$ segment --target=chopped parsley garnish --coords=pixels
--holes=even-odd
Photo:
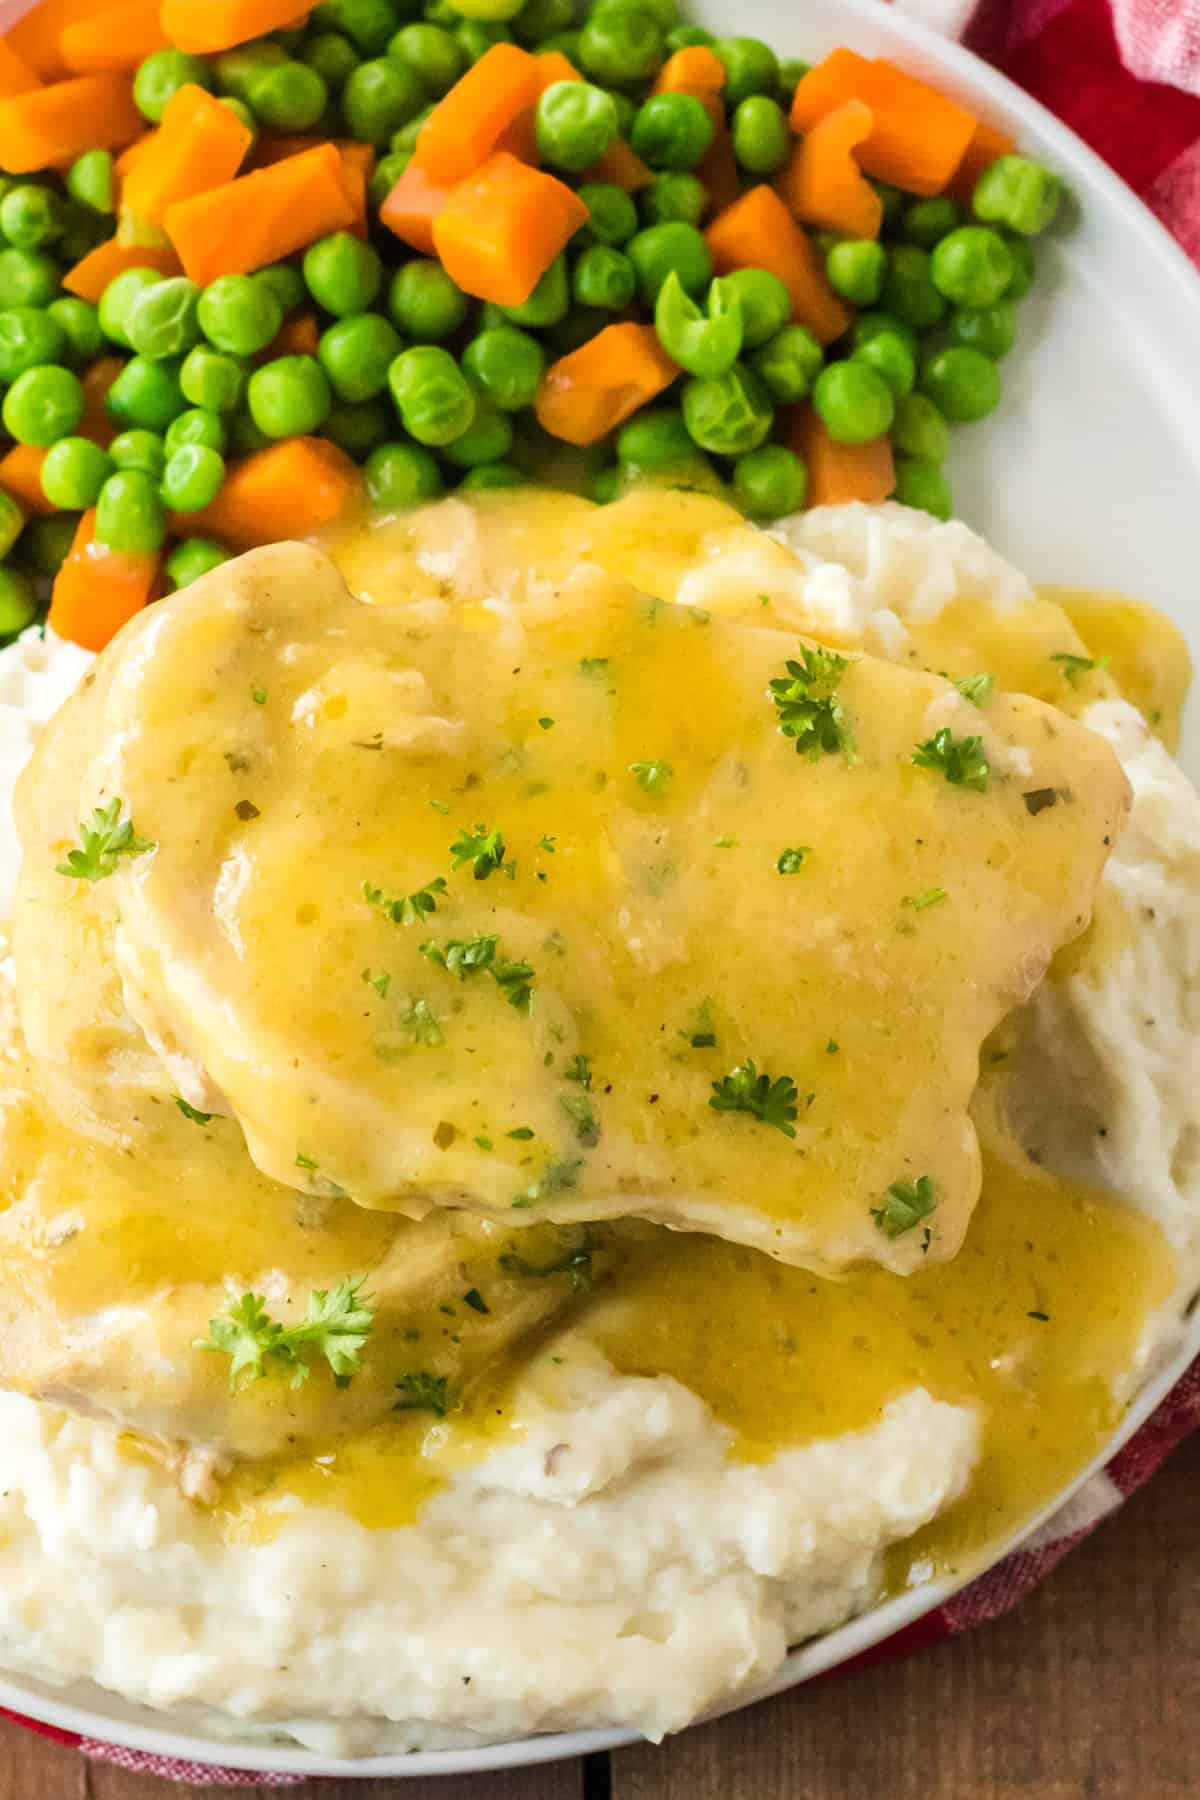
[[[1074,653],[1054,653],[1049,660],[1060,665],[1063,675],[1073,688],[1078,688],[1084,675],[1107,668],[1111,661],[1111,656],[1105,655],[1094,659]]]
[[[870,1211],[878,1228],[888,1237],[895,1238],[911,1230],[931,1215],[937,1206],[936,1188],[931,1177],[923,1175],[914,1183],[897,1182],[888,1187],[883,1205]]]
[[[346,1278],[332,1289],[311,1292],[303,1321],[289,1328],[268,1317],[263,1296],[245,1292],[222,1317],[210,1320],[208,1339],[195,1339],[193,1348],[219,1352],[230,1356],[229,1391],[237,1392],[243,1376],[253,1381],[264,1377],[271,1362],[290,1370],[290,1386],[298,1389],[311,1374],[310,1356],[323,1357],[340,1386],[345,1386],[362,1367],[361,1355],[373,1326],[375,1310],[370,1300],[360,1293],[365,1277]]]
[[[511,1139],[519,1141],[527,1141],[532,1140],[535,1134],[531,1128],[527,1127],[520,1127],[507,1132],[506,1136]]]
[[[995,687],[995,677],[990,673],[980,673],[955,681],[953,685],[964,698],[977,707],[982,707],[990,697]]]
[[[424,998],[413,998],[400,1022],[417,1044],[436,1045],[444,1042],[444,1035],[438,1022]]]
[[[436,799],[430,799],[429,804],[432,809],[443,815],[447,815],[450,810],[449,804],[443,801]]]
[[[600,1140],[600,1127],[589,1098],[585,1092],[578,1095],[560,1097],[560,1106],[575,1125],[578,1140],[583,1146],[592,1147]]]
[[[854,739],[836,690],[850,664],[848,658],[816,646],[803,648],[799,660],[787,660],[787,675],[770,681],[769,691],[778,713],[778,729],[783,736],[793,739],[797,753],[815,761],[822,755],[843,751],[848,762],[854,759]]]
[[[474,880],[483,881],[504,865],[505,851],[504,840],[499,832],[478,823],[473,832],[461,831],[449,850],[453,859],[452,867],[456,871],[465,864],[471,864]]]
[[[774,1127],[793,1139],[796,1135],[794,1124],[798,1111],[798,1091],[791,1077],[783,1076],[773,1081],[767,1073],[759,1074],[752,1059],[747,1059],[719,1081],[712,1084],[713,1092],[708,1105],[718,1112],[746,1112],[761,1122]]]
[[[464,1303],[481,1314],[488,1314],[490,1309],[477,1288],[471,1288],[463,1297]]]
[[[798,846],[783,850],[775,865],[777,872],[781,875],[791,875],[800,871],[807,856],[812,854],[812,848],[808,846]]]
[[[105,806],[94,810],[90,826],[81,823],[79,829],[82,848],[69,850],[66,862],[56,865],[56,872],[67,877],[95,883],[112,875],[121,857],[137,857],[156,848],[155,842],[140,839],[135,833],[131,819],[120,819],[123,801],[117,796]]]
[[[549,854],[556,854],[556,838],[552,835],[544,835],[539,841],[537,848]]]
[[[922,911],[948,898],[947,891],[939,886],[914,895],[905,896],[902,901],[903,905],[914,911]]]
[[[387,972],[373,973],[369,968],[362,971],[362,979],[376,991],[381,998],[386,998],[392,979],[391,974]]]
[[[579,665],[579,672],[585,679],[598,679],[607,677],[609,666],[608,658],[587,657],[580,660]]]
[[[974,735],[956,739],[948,727],[942,727],[931,738],[915,746],[911,761],[919,767],[940,771],[950,784],[982,792],[988,787],[989,763],[981,738]]]
[[[575,1187],[579,1171],[583,1165],[583,1158],[566,1159],[550,1165],[539,1179],[514,1198],[511,1204],[514,1209],[530,1208],[551,1194]]]
[[[445,894],[447,887],[446,878],[436,877],[414,892],[405,896],[394,896],[383,889],[364,882],[362,891],[367,903],[381,911],[392,922],[408,926],[437,911],[437,896]]]
[[[589,1292],[593,1284],[592,1257],[598,1245],[586,1238],[583,1242],[568,1249],[558,1261],[540,1266],[529,1262],[515,1253],[505,1253],[500,1258],[500,1265],[506,1272],[529,1278],[542,1278],[564,1274],[568,1276],[572,1290],[578,1293]]]
[[[519,1010],[528,1011],[530,1006],[535,972],[531,965],[524,962],[508,961],[499,961],[493,964],[491,972],[509,1004]]]
[[[1031,1319],[1041,1322],[1049,1322],[1049,1315],[1043,1311],[1037,1310],[1027,1312],[1026,1316]]]
[[[555,721],[552,717],[544,716],[538,719],[538,725],[544,731],[553,728]]]
[[[642,790],[648,794],[659,795],[664,794],[674,776],[671,764],[664,760],[653,760],[632,763],[629,767],[629,772],[633,774]]]
[[[570,1081],[579,1083],[585,1090],[590,1090],[592,1083],[592,1073],[590,1065],[590,1059],[587,1055],[576,1054],[564,1071],[564,1078]]]
[[[265,704],[267,700],[267,691],[259,687],[254,687],[251,691],[251,695],[253,703],[260,706]]]
[[[295,1166],[306,1171],[313,1172],[319,1170],[319,1164],[314,1158],[302,1152],[298,1152],[295,1159]]]
[[[395,1385],[402,1398],[393,1404],[394,1411],[430,1411],[440,1418],[446,1417],[449,1403],[447,1378],[426,1372],[404,1374]]]
[[[700,1049],[716,1047],[718,1041],[714,1026],[712,1001],[707,996],[696,1010],[688,1028],[680,1031],[676,1034],[693,1048]]]
[[[190,1104],[181,1096],[173,1094],[172,1099],[184,1117],[195,1124],[203,1126],[208,1124],[215,1115],[213,1113],[201,1111]]]
[[[493,966],[499,938],[495,935],[477,935],[471,940],[453,940],[442,947],[431,939],[421,944],[419,953],[462,981],[471,975]]]

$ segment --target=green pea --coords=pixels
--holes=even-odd
[[[334,402],[322,428],[322,434],[357,460],[362,460],[374,449],[388,440],[395,428],[394,411],[385,401],[376,399],[359,402]]]
[[[140,470],[150,476],[157,483],[165,467],[166,455],[164,440],[161,434],[142,428],[132,428],[121,433],[113,439],[108,449],[108,455],[115,468]]]
[[[245,365],[232,355],[200,345],[187,353],[180,370],[180,385],[183,396],[191,405],[218,413],[232,412],[241,402],[247,375]]]
[[[638,213],[642,224],[647,226],[665,222],[678,221],[698,226],[708,205],[708,193],[702,181],[693,174],[682,172],[664,172],[638,192]]]
[[[949,196],[941,195],[910,201],[904,206],[899,219],[899,235],[907,242],[929,250],[962,223],[962,211]]]
[[[0,201],[0,233],[10,244],[23,249],[35,250],[45,247],[61,236],[63,229],[63,208],[58,196],[48,189],[32,184],[21,184],[10,189]]]
[[[319,31],[335,30],[348,37],[362,55],[373,56],[383,48],[394,33],[399,22],[396,11],[388,0],[326,0],[310,14],[309,27]]]
[[[852,352],[852,361],[870,369],[884,380],[895,396],[907,394],[913,389],[916,377],[916,361],[906,342],[899,334],[878,332]]]
[[[1000,224],[1023,236],[1038,236],[1048,228],[1056,217],[1062,195],[1062,184],[1052,172],[1032,160],[1014,155],[999,157],[981,176],[974,189],[972,205],[976,217],[988,223]]]
[[[372,452],[365,465],[367,492],[373,506],[378,511],[392,511],[436,498],[442,492],[442,478],[436,459],[426,450],[415,445],[397,442],[382,445]]]
[[[283,309],[271,284],[255,276],[231,274],[219,277],[207,286],[199,297],[197,316],[201,331],[215,349],[234,356],[249,356],[266,347],[276,336],[283,322]]]
[[[43,447],[77,431],[84,413],[84,394],[78,378],[65,366],[48,364],[28,369],[17,377],[6,394],[3,405],[3,423],[10,436],[19,443]]]
[[[888,431],[894,415],[893,391],[884,380],[871,369],[855,361],[838,361],[825,366],[813,386],[813,406],[834,442],[863,443],[880,437]]]
[[[696,47],[710,47],[715,41],[714,34],[701,27],[690,25],[677,25],[667,32],[665,40],[665,48],[668,56],[683,48]]]
[[[633,266],[628,257],[618,250],[605,245],[594,245],[583,251],[575,263],[572,278],[573,298],[582,306],[603,308],[613,311],[622,311],[632,300],[635,288],[635,278]]]
[[[774,173],[784,166],[790,153],[792,138],[786,117],[776,101],[764,94],[752,94],[740,102],[735,109],[731,125],[733,149],[738,163],[750,173],[765,175]]]
[[[855,305],[871,306],[879,297],[886,266],[886,253],[881,245],[873,241],[846,239],[835,245],[826,255],[826,272],[830,284],[838,294]]]
[[[1001,378],[995,362],[977,349],[956,345],[938,352],[928,359],[921,368],[918,386],[952,423],[974,422],[988,415],[998,405],[1001,395]]]
[[[533,337],[515,327],[501,326],[484,330],[468,343],[462,354],[462,368],[473,383],[493,405],[505,411],[515,411],[532,404],[537,394],[545,364],[543,349]]]
[[[161,431],[186,407],[179,383],[178,364],[168,360],[156,360],[135,356],[128,362],[109,388],[105,402],[108,415],[115,425],[124,428],[135,426]]]
[[[963,226],[953,231],[937,244],[930,258],[930,277],[938,292],[955,305],[969,307],[990,307],[1002,297],[1009,285],[1013,271],[1012,259],[1006,243],[998,233],[981,226]]]
[[[225,426],[217,412],[201,408],[190,408],[173,419],[165,432],[164,445],[168,457],[181,448],[191,445],[202,445],[223,454],[226,448],[227,436]]]
[[[252,143],[257,139],[258,133],[257,121],[247,104],[238,97],[231,95],[220,95],[218,103],[229,109],[250,134]]]
[[[765,445],[738,458],[733,469],[733,498],[743,510],[753,517],[776,518],[795,512],[803,506],[807,490],[807,469],[803,459],[782,445]]]
[[[637,111],[632,127],[632,148],[650,167],[659,170],[691,170],[701,161],[711,146],[714,135],[713,121],[700,101],[690,94],[668,93],[649,97]]]
[[[737,297],[741,310],[744,349],[755,349],[767,343],[788,323],[791,315],[791,299],[787,287],[777,276],[763,269],[743,268],[731,272],[723,278],[728,289]]]
[[[253,76],[247,85],[245,100],[258,124],[267,129],[280,132],[305,132],[315,126],[324,113],[329,101],[329,91],[321,75],[306,62],[286,61],[274,67],[262,70]]]
[[[623,471],[615,466],[600,470],[595,476],[592,483],[591,497],[597,505],[607,505],[616,500],[622,489],[623,481]]]
[[[349,38],[338,32],[317,33],[300,51],[301,59],[320,75],[330,93],[338,92],[359,61],[358,51]]]
[[[204,444],[193,443],[184,445],[169,456],[161,479],[160,490],[163,501],[174,512],[188,512],[200,510],[215,500],[225,478],[225,462],[218,451]]]
[[[873,309],[859,314],[854,323],[851,334],[852,349],[857,349],[871,337],[881,332],[900,336],[915,358],[919,348],[918,333],[898,315],[882,309]]]
[[[460,492],[496,490],[517,488],[527,485],[529,478],[513,463],[503,460],[475,465],[465,473],[458,485]]]
[[[214,59],[213,70],[218,90],[246,102],[252,81],[267,70],[285,65],[289,59],[282,45],[266,38],[242,44],[221,53]]]
[[[4,490],[0,488],[0,557],[7,556],[15,544],[25,525],[25,516],[17,502]]]
[[[578,188],[578,197],[588,209],[589,218],[574,240],[581,245],[592,242],[616,246],[626,243],[638,229],[637,212],[633,200],[622,189],[611,183],[587,183]]]
[[[65,510],[80,510],[95,505],[101,489],[114,468],[110,457],[88,438],[67,435],[51,445],[42,464],[41,479],[44,496],[55,506]]]
[[[102,332],[112,343],[124,348],[131,348],[128,332],[128,321],[133,305],[143,292],[161,282],[164,278],[159,271],[146,267],[135,267],[124,271],[111,280],[102,293],[98,307],[98,318]]]
[[[38,610],[36,597],[28,577],[18,570],[0,567],[0,635],[10,639],[28,627],[36,616]]]
[[[65,332],[47,310],[30,307],[17,307],[0,311],[0,382],[11,383],[27,370],[46,364],[62,363],[66,360],[68,341]]]
[[[435,342],[450,336],[465,322],[469,308],[468,299],[435,259],[416,258],[401,266],[392,279],[387,296],[388,311],[396,327],[407,336],[419,342]]]
[[[45,307],[60,291],[60,272],[57,263],[47,254],[12,247],[0,248],[0,308],[23,306]]]
[[[513,31],[518,40],[527,47],[540,46],[541,40],[570,29],[574,23],[575,7],[571,0],[527,0],[514,20]]]
[[[198,303],[201,291],[197,284],[183,277],[174,277],[146,286],[134,296],[125,317],[125,330],[131,347],[137,354],[154,359],[184,354],[199,343],[202,335],[198,317]]]
[[[733,367],[741,351],[743,340],[741,311],[736,289],[718,277],[709,286],[704,312],[684,291],[677,275],[673,270],[660,288],[655,308],[655,330],[667,354],[690,374],[704,378],[720,377]]]
[[[164,567],[166,574],[177,592],[229,560],[229,553],[218,544],[202,537],[190,537],[181,541],[167,558]]]
[[[779,405],[795,403],[806,396],[824,365],[824,353],[819,343],[804,326],[786,325],[765,344],[753,352],[748,363],[773,401]]]
[[[444,0],[426,0],[422,11],[425,17],[439,23],[449,24],[451,14],[458,14],[467,19],[491,24],[502,23],[513,19],[520,11],[523,0],[455,0],[452,8],[446,7],[447,17],[439,17]]]
[[[43,314],[57,326],[64,338],[64,350],[56,360],[71,361],[84,366],[100,355],[105,347],[97,308],[87,301],[71,294],[52,301]]]
[[[426,86],[406,64],[379,57],[359,65],[348,78],[342,91],[342,106],[347,127],[352,136],[381,149],[387,146],[393,134],[428,103],[429,95]]]
[[[779,66],[778,87],[777,92],[782,103],[789,107],[794,97],[795,91],[801,80],[810,72],[811,64],[800,59],[781,59]]]
[[[889,250],[880,296],[884,308],[895,314],[916,331],[926,330],[940,321],[946,310],[945,299],[931,279],[929,254],[915,245],[898,245]]]
[[[936,463],[943,461],[950,448],[950,431],[946,420],[931,400],[923,394],[914,392],[897,398],[891,434],[893,444],[896,449],[924,461]]]
[[[591,83],[564,80],[553,83],[542,92],[535,111],[535,134],[538,150],[544,161],[552,166],[571,171],[580,171],[597,162],[618,135],[617,110],[610,95]]]
[[[136,469],[120,469],[104,483],[96,502],[95,539],[114,549],[137,554],[152,554],[161,548],[166,536],[166,519],[162,500],[155,482],[147,473]]]
[[[634,99],[629,95],[615,88],[604,89],[608,93],[617,109],[619,134],[624,140],[629,138],[638,109]]]
[[[255,272],[252,279],[270,288],[278,301],[284,317],[302,305],[307,297],[307,289],[301,270],[290,263],[282,262],[266,266]]]
[[[247,409],[239,408],[229,416],[229,447],[235,453],[243,456],[252,454],[267,447],[273,440],[257,426]]]
[[[650,226],[638,232],[628,243],[627,251],[636,271],[639,296],[646,307],[653,308],[663,283],[672,272],[676,274],[685,293],[695,298],[707,289],[713,273],[712,256],[704,237],[695,227],[676,221]]]
[[[979,350],[996,361],[1003,358],[1012,348],[1016,338],[1017,321],[1015,301],[1004,299],[991,306],[978,308],[959,308],[952,311],[948,325],[948,332],[952,342]]]
[[[691,379],[685,384],[682,394],[683,415],[689,434],[700,448],[716,454],[738,456],[757,448],[769,435],[774,415],[768,392],[753,371],[740,364],[736,364],[723,375],[709,379]]]
[[[580,33],[578,52],[582,70],[597,81],[616,88],[634,87],[650,79],[664,60],[663,33],[647,13],[631,10],[620,10],[603,13],[593,12]]]
[[[569,283],[565,256],[560,253],[546,269],[526,301],[518,305],[501,309],[507,322],[535,327],[551,327],[566,317],[570,303]]]
[[[437,25],[421,22],[403,26],[388,43],[386,55],[407,65],[433,95],[440,97],[451,88],[463,73],[466,60],[461,47],[451,32]]]
[[[892,497],[901,504],[927,512],[942,520],[949,520],[952,514],[952,498],[949,485],[941,468],[937,463],[908,455],[898,455],[895,459],[895,485]]]
[[[749,37],[731,37],[718,40],[712,47],[725,68],[726,78],[722,94],[727,109],[735,108],[746,98],[757,95],[772,96],[777,92],[779,81],[779,64],[775,53],[760,40]]]
[[[36,571],[49,577],[56,575],[71,548],[78,523],[78,514],[59,512],[32,518],[28,522],[21,537],[21,551]]]
[[[593,17],[632,11],[650,18],[660,32],[665,33],[679,23],[679,11],[676,0],[593,0],[590,10]]]
[[[158,124],[169,101],[183,86],[192,84],[211,92],[215,84],[208,65],[203,59],[172,48],[155,51],[142,61],[135,74],[133,86],[133,100],[143,116],[153,124]]]
[[[61,209],[62,234],[55,246],[55,255],[68,265],[85,257],[109,236],[113,222],[72,199],[66,199]]]
[[[503,23],[464,19],[454,29],[454,35],[468,62],[473,65],[497,42],[512,42],[512,34]]]
[[[406,350],[394,359],[389,370],[389,385],[392,397],[406,429],[420,444],[438,447],[445,446],[468,430],[475,417],[477,398],[453,357],[441,347],[422,345]]]
[[[311,433],[324,421],[332,403],[330,387],[319,361],[313,356],[296,355],[277,358],[260,366],[250,377],[247,387],[247,403],[253,421],[268,438],[274,439]]]
[[[305,283],[314,300],[325,310],[339,318],[362,312],[374,301],[382,286],[383,270],[379,254],[373,247],[348,231],[340,230],[320,239],[305,252],[302,266]]]
[[[1036,272],[1036,258],[1032,244],[1025,238],[1018,236],[1007,236],[1005,241],[1013,263],[1013,272],[1004,295],[1006,299],[1015,301],[1024,297],[1032,286]]]
[[[373,208],[378,211],[405,170],[414,153],[410,150],[394,151],[379,159],[368,182],[368,197]]]
[[[404,346],[399,335],[388,319],[377,313],[364,313],[357,316],[339,320],[325,331],[319,339],[317,354],[334,394],[342,403],[360,403],[372,400],[386,390],[389,365]]]
[[[510,419],[506,413],[484,402],[477,405],[474,419],[464,432],[442,448],[442,456],[456,467],[468,468],[501,460],[507,457],[513,443],[513,429]]]
[[[695,446],[679,407],[665,406],[640,411],[622,427],[616,442],[617,457],[622,464],[650,472],[659,472],[689,461],[695,454]]]

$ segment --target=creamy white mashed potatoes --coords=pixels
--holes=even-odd
[[[770,1675],[791,1643],[833,1627],[880,1597],[887,1551],[953,1508],[987,1451],[976,1410],[915,1384],[891,1399],[870,1423],[766,1456],[729,1457],[730,1429],[672,1376],[622,1373],[575,1327],[520,1380],[510,1431],[426,1501],[415,1524],[374,1529],[319,1501],[282,1501],[265,1532],[186,1499],[173,1470],[124,1448],[112,1429],[14,1395],[0,1395],[0,1666],[55,1683],[91,1678],[131,1699],[182,1712],[217,1730],[275,1731],[345,1755],[617,1722],[656,1737]],[[1158,1224],[1175,1254],[1175,1274],[1115,1376],[1120,1400],[1179,1337],[1184,1306],[1200,1278],[1200,801],[1130,704],[1106,698],[1085,719],[1114,746],[1134,789],[1134,811],[1104,879],[1095,927],[1006,1033],[986,1080],[986,1103],[1047,1166],[1107,1190]],[[1014,609],[1035,604],[1027,583],[961,524],[942,525],[899,507],[852,507],[803,514],[775,534],[800,554],[792,600],[840,641],[900,660],[911,654],[912,630],[971,600]],[[0,806],[37,727],[77,678],[85,659],[70,646],[29,639],[0,654]],[[718,557],[689,574],[681,599],[720,610],[735,571]],[[738,589],[766,585],[749,540],[739,547]],[[0,888],[11,882],[14,845],[0,835]],[[789,610],[777,563],[768,577],[780,616]],[[809,1365],[805,1378],[818,1388],[837,1374]]]

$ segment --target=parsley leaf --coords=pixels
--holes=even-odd
[[[559,1260],[543,1265],[534,1265],[515,1253],[504,1253],[499,1259],[501,1267],[508,1273],[533,1278],[550,1277],[561,1274],[567,1274],[573,1292],[585,1293],[591,1290],[593,1283],[592,1257],[599,1245],[585,1236],[582,1242],[567,1249]]]
[[[445,894],[447,887],[446,878],[436,877],[409,895],[397,897],[364,881],[362,893],[369,905],[378,908],[391,922],[409,925],[419,922],[422,917],[435,913],[437,909],[437,896]]]
[[[912,762],[917,766],[942,772],[949,783],[981,792],[987,789],[990,765],[980,737],[971,735],[957,740],[948,727],[942,727],[929,739],[913,748]]]
[[[698,1049],[716,1047],[718,1040],[714,1025],[714,1009],[711,997],[705,997],[694,1013],[688,1029],[677,1031],[677,1035],[692,1047]]]
[[[452,940],[443,947],[430,939],[420,945],[420,953],[463,982],[471,975],[493,965],[499,940],[497,935],[476,935],[472,940]]]
[[[123,801],[116,796],[108,805],[94,810],[90,826],[80,823],[79,830],[82,848],[68,851],[66,862],[56,865],[56,872],[64,876],[94,883],[113,875],[120,857],[136,857],[156,848],[156,843],[136,837],[131,819],[120,819]]]
[[[296,1152],[295,1166],[310,1172],[319,1170],[319,1164],[314,1158],[302,1152]]]
[[[323,1357],[340,1386],[345,1385],[362,1368],[362,1353],[373,1327],[375,1310],[370,1299],[360,1294],[365,1277],[346,1278],[331,1290],[314,1290],[309,1297],[304,1320],[289,1328],[268,1317],[263,1296],[245,1292],[223,1316],[210,1320],[208,1339],[195,1339],[193,1347],[230,1356],[229,1391],[236,1393],[245,1375],[251,1382],[265,1377],[272,1362],[291,1371],[290,1387],[299,1388],[311,1374],[310,1356]]]
[[[185,1118],[198,1125],[207,1125],[215,1115],[213,1113],[201,1111],[189,1104],[182,1096],[173,1095],[172,1099]]]
[[[424,1372],[404,1374],[395,1385],[403,1397],[392,1406],[394,1411],[430,1411],[440,1418],[446,1417],[449,1403],[447,1378]]]
[[[977,708],[981,708],[991,696],[995,687],[995,677],[989,673],[980,673],[955,681],[953,684],[961,695]]]
[[[791,875],[800,871],[804,863],[806,857],[812,853],[812,848],[808,846],[799,846],[783,850],[775,865],[777,872],[781,875]]]
[[[539,1179],[514,1198],[511,1205],[517,1209],[527,1209],[553,1193],[574,1188],[583,1162],[582,1158],[565,1159],[550,1165]],[[522,1134],[516,1131],[506,1134],[514,1139]]]
[[[478,823],[473,832],[462,830],[450,849],[453,870],[457,870],[465,864],[471,864],[474,879],[482,881],[503,866],[505,855],[505,843],[499,832]]]
[[[575,1125],[578,1142],[587,1147],[593,1147],[600,1139],[600,1127],[592,1106],[591,1100],[586,1093],[560,1097],[560,1106]]]
[[[708,1105],[719,1112],[744,1112],[794,1138],[796,1134],[793,1122],[797,1116],[798,1091],[793,1080],[787,1075],[772,1081],[767,1073],[759,1074],[752,1059],[748,1059],[719,1081],[712,1084],[713,1092]]]
[[[673,777],[673,769],[669,762],[662,760],[634,762],[629,767],[629,772],[633,774],[644,792],[654,795],[664,794]]]
[[[851,662],[837,653],[816,646],[803,648],[800,659],[786,661],[787,676],[771,680],[768,689],[778,712],[779,733],[794,740],[796,751],[814,761],[824,755],[842,751],[849,763],[854,760],[854,739],[841,703],[835,692]]]
[[[878,1227],[887,1237],[895,1238],[911,1230],[933,1213],[937,1205],[937,1197],[935,1185],[931,1177],[923,1175],[914,1183],[897,1182],[888,1187],[883,1205],[870,1211]]]
[[[444,1042],[444,1035],[438,1022],[424,998],[413,998],[400,1022],[417,1044],[436,1045]]]
[[[564,1072],[564,1078],[570,1081],[579,1083],[585,1090],[590,1090],[592,1083],[592,1074],[590,1064],[590,1059],[587,1055],[576,1054]]]
[[[901,903],[914,911],[922,911],[948,898],[947,891],[939,886],[918,894],[905,896]]]
[[[527,1012],[530,1008],[535,972],[532,966],[525,962],[509,961],[499,961],[492,966],[492,974],[509,1004],[519,1010]]]
[[[479,1290],[473,1287],[463,1295],[464,1303],[474,1310],[482,1314],[488,1314],[490,1310]]]
[[[1112,660],[1108,654],[1095,659],[1073,653],[1056,653],[1051,656],[1050,661],[1060,664],[1063,675],[1073,688],[1078,688],[1084,675],[1091,672],[1107,668]]]

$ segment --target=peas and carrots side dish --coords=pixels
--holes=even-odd
[[[580,23],[572,0],[325,0],[298,18],[295,0],[44,0],[0,41],[0,381],[6,446],[0,464],[0,637],[24,628],[52,580],[50,619],[60,634],[99,649],[137,608],[253,544],[312,532],[360,498],[389,510],[441,494],[550,481],[608,500],[630,479],[727,490],[750,516],[766,520],[814,503],[894,498],[946,517],[948,427],[990,414],[1034,267],[1031,243],[1055,219],[1060,183],[985,122],[895,66],[842,48],[811,69],[748,37],[721,38],[679,20],[673,0],[597,0]]]

